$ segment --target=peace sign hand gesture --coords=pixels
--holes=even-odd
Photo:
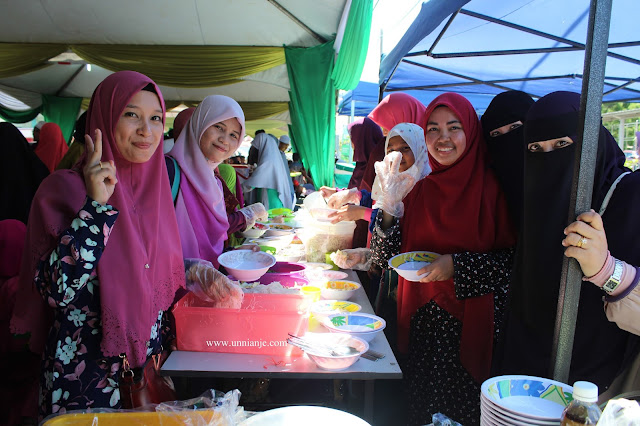
[[[102,132],[97,128],[94,135],[95,139],[95,143],[89,135],[85,135],[85,147],[88,159],[83,170],[85,184],[88,196],[102,205],[106,204],[113,193],[117,184],[116,169],[115,165],[113,161],[105,162],[101,162],[102,150]]]

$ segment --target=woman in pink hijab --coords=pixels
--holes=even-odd
[[[40,130],[40,135],[38,144],[35,150],[36,154],[47,167],[51,173],[53,172],[68,150],[68,148],[60,127],[55,123],[45,123]]]
[[[223,251],[228,229],[232,228],[233,232],[249,228],[255,224],[256,219],[267,219],[267,213],[263,205],[259,203],[248,206],[228,215],[225,206],[223,182],[214,176],[214,172],[218,165],[235,153],[245,135],[245,122],[243,110],[235,100],[226,96],[214,95],[205,98],[195,110],[178,137],[173,148],[168,155],[177,161],[180,171],[180,187],[175,204],[176,215],[180,232],[183,254],[185,258],[203,259],[218,266],[217,258]]]
[[[119,384],[122,365],[120,354],[125,354],[132,368],[141,367],[150,356],[160,352],[163,344],[167,347],[169,323],[166,313],[186,279],[177,226],[162,149],[165,109],[160,90],[152,80],[138,72],[122,71],[110,75],[95,90],[88,110],[85,154],[76,169],[57,171],[44,180],[34,198],[27,231],[27,245],[21,268],[19,294],[12,322],[13,331],[19,333],[31,332],[30,349],[36,353],[44,353],[40,381],[40,416],[91,407],[121,408]]]

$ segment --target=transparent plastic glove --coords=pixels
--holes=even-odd
[[[347,204],[359,204],[362,196],[361,192],[356,188],[350,188],[352,189],[337,192],[332,195],[328,198],[327,203],[328,207],[332,209],[338,209],[343,206]]]
[[[242,303],[243,297],[243,292],[239,285],[235,284],[230,279],[215,268],[211,262],[200,259],[184,259],[186,275],[186,286],[188,290],[192,292],[199,298],[206,301],[213,302],[215,307],[225,307],[239,309]]]
[[[349,269],[367,271],[370,269],[371,263],[371,250],[367,248],[357,248],[355,249],[351,249],[339,250],[330,254],[330,258],[336,265],[342,269]]]
[[[395,217],[402,217],[404,212],[404,205],[402,201],[415,185],[416,181],[415,177],[407,173],[400,173],[399,169],[402,158],[401,152],[393,152],[385,156],[383,162],[376,162],[375,165],[376,174],[380,181],[381,190],[381,194],[374,207],[384,211],[389,214]]]
[[[245,217],[246,221],[246,226],[245,230],[247,230],[254,226],[257,221],[264,221],[268,219],[268,214],[263,204],[261,203],[256,203],[245,207],[239,210]]]

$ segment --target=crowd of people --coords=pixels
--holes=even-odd
[[[409,416],[400,423],[426,424],[437,411],[466,425],[480,422],[479,387],[486,378],[504,373],[548,376],[563,256],[576,259],[584,275],[569,381],[590,380],[603,392],[615,390],[640,352],[639,291],[640,240],[636,237],[635,202],[640,200],[636,173],[624,168],[625,156],[607,129],[600,128],[591,210],[567,221],[578,129],[579,93],[554,92],[534,102],[526,93],[511,91],[496,96],[480,120],[469,100],[456,93],[441,94],[427,106],[402,92],[389,95],[368,116],[349,126],[356,166],[348,188],[320,188],[333,212],[332,221],[357,220],[353,247],[334,259],[339,267],[369,272],[368,293],[389,325],[387,332],[404,373],[402,400]],[[298,154],[290,161],[284,156],[291,139],[257,131],[248,155],[251,175],[241,175],[232,165],[245,162],[236,152],[246,134],[244,111],[234,99],[219,95],[208,96],[196,107],[183,110],[174,121],[172,146],[164,146],[165,106],[160,89],[151,79],[135,71],[121,71],[108,76],[95,90],[88,109],[78,120],[72,146],[68,149],[57,124],[37,125],[35,151],[12,124],[0,123],[0,136],[8,147],[1,186],[3,202],[0,220],[2,352],[12,364],[5,363],[0,413],[9,424],[85,408],[122,408],[120,386],[125,365],[137,368],[173,345],[175,335],[169,308],[188,291],[233,308],[241,301],[242,290],[219,269],[217,256],[237,245],[233,235],[267,219],[268,209],[295,207],[296,197],[316,189]],[[392,255],[417,250],[436,252],[440,257],[420,271],[420,282],[381,279]]]

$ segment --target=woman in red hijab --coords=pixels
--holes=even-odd
[[[394,254],[420,250],[431,251],[442,255],[435,261],[418,272],[424,275],[420,282],[410,282],[400,277],[397,291],[398,343],[400,351],[409,354],[405,375],[408,379],[409,407],[409,421],[412,425],[429,423],[432,414],[440,412],[464,424],[477,424],[480,416],[478,396],[481,382],[488,378],[494,338],[494,312],[502,311],[506,298],[508,278],[512,247],[515,242],[504,199],[495,177],[488,167],[480,123],[473,107],[463,96],[447,93],[436,98],[426,109],[425,132],[432,173],[417,183],[410,179],[405,181],[397,172],[397,164],[390,159],[375,166],[381,180],[383,194],[371,244],[387,251],[387,258]]]
[[[138,72],[122,71],[108,76],[95,90],[88,111],[85,155],[74,169],[57,171],[43,181],[33,201],[26,238],[27,244],[21,267],[19,293],[11,327],[15,333],[31,332],[30,347],[33,352],[43,354],[40,378],[40,416],[91,407],[120,408],[121,353],[125,353],[132,368],[140,367],[153,355],[168,347],[169,321],[167,313],[179,289],[185,286],[185,273],[178,229],[162,149],[165,109],[161,92],[152,80]]]
[[[35,152],[44,164],[46,165],[50,172],[53,172],[66,153],[68,148],[60,127],[55,123],[45,123],[40,130],[40,138],[37,146]]]

